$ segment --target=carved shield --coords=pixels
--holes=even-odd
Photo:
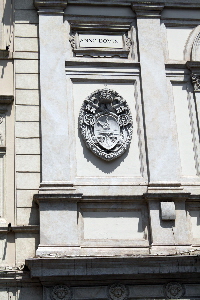
[[[79,126],[81,134],[87,146],[94,154],[103,159],[109,161],[121,156],[127,149],[131,141],[133,125],[130,110],[125,100],[116,92],[105,87],[104,89],[95,91],[86,99],[85,99],[80,111],[79,120]]]
[[[115,147],[118,142],[120,138],[120,129],[119,125],[117,121],[117,115],[115,118],[113,115],[109,114],[105,115],[100,115],[100,116],[96,118],[96,121],[94,125],[94,134],[99,144],[104,148],[108,150],[109,150]]]

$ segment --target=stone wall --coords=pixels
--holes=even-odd
[[[15,94],[15,161],[16,185],[16,226],[39,225],[39,220],[38,211],[36,205],[33,201],[33,194],[37,192],[40,181],[40,127],[39,122],[40,118],[39,107],[39,78],[38,21],[38,16],[32,1],[15,1],[15,11],[14,15],[15,19],[14,46]],[[26,230],[23,232],[16,233],[16,264],[23,264],[26,257],[34,255],[36,246],[38,242],[38,235],[36,232],[32,233]]]
[[[142,1],[78,0],[2,0],[0,6],[0,107],[0,299],[5,300],[56,300],[60,299],[71,300],[108,299],[112,300],[139,299],[200,299],[199,265],[200,225],[200,145],[199,141],[200,99],[200,5],[198,0],[177,2],[169,0],[146,3]],[[95,144],[97,120],[105,126],[110,122],[115,125],[106,142],[101,139]],[[129,119],[129,132],[126,122],[120,125],[120,109],[124,109]],[[112,149],[111,144],[116,136],[118,140]],[[124,105],[118,107],[114,101],[118,101]]]

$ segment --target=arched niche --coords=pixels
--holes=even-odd
[[[184,59],[187,61],[200,61],[200,25],[196,26],[198,27],[195,27],[189,36],[185,47],[184,54]]]

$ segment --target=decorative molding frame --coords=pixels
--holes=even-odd
[[[70,37],[69,41],[70,41],[72,49],[75,55],[75,56],[80,57],[86,56],[95,57],[106,57],[110,58],[112,57],[127,58],[133,43],[129,37],[128,36],[128,32],[124,33],[120,32],[106,32],[102,33],[94,31],[95,32],[89,33],[87,34],[90,35],[95,35],[95,33],[97,37],[101,35],[109,36],[113,37],[116,35],[121,35],[122,39],[122,47],[118,48],[98,47],[93,48],[89,47],[85,47],[85,48],[80,46],[80,37],[79,39],[80,34],[86,34],[86,31],[72,31]]]
[[[187,40],[184,51],[184,60],[187,61],[194,60],[196,59],[192,59],[193,44],[196,38],[200,32],[200,25],[199,25],[193,29],[190,34]]]
[[[74,56],[78,56],[95,57],[105,57],[112,58],[110,57],[128,58],[128,55],[135,54],[136,50],[135,48],[136,42],[136,38],[132,36],[133,19],[128,18],[126,19],[121,18],[118,20],[113,20],[112,25],[110,19],[99,19],[97,24],[96,22],[91,23],[91,20],[86,17],[84,19],[81,15],[79,19],[75,19],[71,16],[67,16],[67,21],[69,22],[71,30],[70,42],[72,47],[72,51],[74,52]],[[90,48],[83,48],[79,46],[79,34],[96,35],[104,35],[109,36],[121,35],[123,40],[123,48],[104,48],[100,47]]]

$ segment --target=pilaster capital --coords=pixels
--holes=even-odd
[[[67,0],[32,0],[34,1],[34,5],[39,12],[42,13],[52,13],[56,14],[59,13],[63,13],[64,9],[67,7]]]
[[[162,10],[163,10],[164,6],[164,5],[158,3],[154,3],[145,2],[141,3],[132,3],[132,9],[136,14],[138,18],[160,18]]]
[[[192,81],[194,88],[194,92],[200,92],[200,73],[198,74],[196,74],[192,73],[191,76]]]
[[[194,89],[194,92],[200,92],[200,62],[196,61],[197,62],[193,61],[188,61],[187,63],[187,67],[191,72],[191,77]]]

